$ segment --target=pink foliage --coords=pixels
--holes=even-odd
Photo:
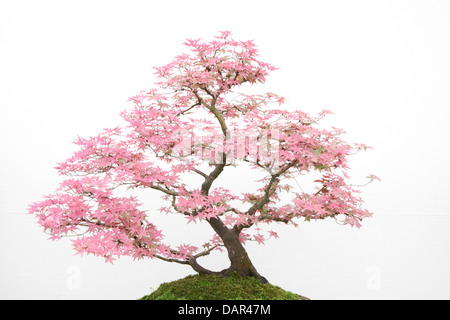
[[[67,235],[76,235],[73,245],[77,253],[101,256],[109,263],[123,254],[138,259],[145,257],[162,259],[168,261],[184,261],[190,257],[199,257],[224,246],[222,240],[216,235],[201,248],[186,244],[173,247],[163,243],[163,234],[148,218],[136,198],[119,196],[118,191],[122,187],[151,189],[161,193],[167,204],[160,212],[181,214],[189,224],[218,218],[230,229],[240,230],[240,242],[253,241],[263,244],[268,238],[279,238],[276,232],[256,229],[254,234],[250,233],[252,227],[273,222],[297,225],[299,219],[305,220],[331,218],[360,228],[360,221],[371,214],[361,207],[363,201],[358,195],[358,191],[347,183],[347,157],[356,151],[369,148],[363,144],[350,145],[341,139],[343,131],[335,128],[328,130],[317,127],[320,119],[332,112],[325,110],[314,117],[303,112],[279,109],[285,102],[284,98],[273,93],[258,95],[244,94],[234,91],[246,85],[264,83],[270,72],[276,70],[274,66],[260,60],[256,46],[252,41],[234,41],[230,32],[222,32],[210,42],[190,38],[184,43],[191,52],[177,56],[168,64],[154,69],[158,79],[155,88],[140,92],[129,100],[134,106],[122,113],[126,126],[106,130],[92,138],[77,138],[74,143],[80,148],[70,158],[57,166],[59,173],[68,177],[53,194],[30,206],[29,212],[36,215],[41,226],[54,240]],[[239,193],[222,188],[190,187],[187,174],[196,175],[207,180],[210,175],[203,168],[217,168],[222,161],[225,176],[231,168],[245,163],[252,170],[259,170],[266,175],[259,190]],[[315,181],[317,187],[314,192],[292,192],[291,181],[314,172],[321,177]],[[371,174],[370,180],[379,179]]]

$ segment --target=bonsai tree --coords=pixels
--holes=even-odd
[[[233,272],[267,282],[257,271],[245,249],[247,240],[262,243],[268,239],[278,237],[276,232],[260,228],[266,224],[279,223],[296,226],[299,220],[334,219],[341,223],[359,227],[362,219],[371,215],[361,207],[362,201],[354,187],[347,183],[347,157],[357,151],[368,147],[362,144],[351,145],[340,138],[344,131],[335,128],[328,130],[318,128],[318,122],[330,111],[323,111],[314,117],[299,110],[291,111],[279,108],[286,102],[284,98],[274,93],[258,94],[247,94],[236,91],[264,82],[274,66],[259,59],[258,52],[253,41],[233,41],[230,32],[221,32],[211,41],[185,40],[189,53],[178,55],[169,64],[155,68],[158,79],[155,87],[129,98],[133,106],[121,114],[127,125],[104,130],[96,136],[88,138],[78,138],[73,142],[80,147],[69,159],[57,166],[59,173],[66,177],[54,194],[46,196],[44,200],[30,205],[29,212],[36,215],[39,223],[53,240],[66,236],[76,236],[73,245],[77,253],[101,256],[109,263],[123,255],[138,259],[154,258],[190,266],[200,274],[214,274],[226,276]],[[190,244],[170,245],[164,242],[162,231],[150,220],[137,198],[124,191],[140,188],[160,194],[167,205],[160,208],[160,213],[174,213],[188,222],[202,222],[210,225],[215,235],[199,247]],[[237,192],[217,185],[221,177],[232,174],[237,166],[259,172],[259,189]],[[222,271],[211,271],[201,265],[198,260],[216,250],[226,251],[231,265]],[[308,192],[293,187],[297,178],[309,176],[314,177],[315,190]],[[244,184],[249,178],[240,174],[238,178]]]

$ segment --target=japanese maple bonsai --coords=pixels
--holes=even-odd
[[[232,39],[230,32],[222,32],[211,41],[189,40],[185,42],[189,52],[175,57],[169,64],[155,69],[158,79],[155,88],[143,91],[129,99],[134,106],[121,114],[128,125],[105,130],[96,136],[75,139],[79,149],[65,162],[58,164],[59,173],[67,177],[54,193],[31,205],[29,211],[37,216],[40,225],[55,240],[67,235],[77,236],[73,242],[74,249],[80,254],[85,253],[103,257],[109,263],[123,254],[137,259],[154,258],[190,266],[200,274],[214,274],[226,276],[233,272],[267,281],[255,268],[245,248],[246,240],[262,243],[269,238],[279,237],[275,231],[263,231],[262,225],[277,223],[296,225],[299,221],[332,218],[342,223],[359,227],[362,219],[371,215],[361,207],[362,199],[357,196],[358,191],[347,183],[347,157],[355,151],[368,148],[362,144],[351,145],[340,139],[343,131],[335,128],[329,130],[318,128],[318,122],[330,111],[323,111],[314,117],[299,110],[289,111],[279,107],[285,103],[285,98],[273,93],[256,95],[241,93],[235,90],[264,82],[274,66],[260,60],[253,41],[237,41]],[[126,195],[122,189],[144,188],[161,194],[168,205],[160,209],[160,213],[175,213],[189,222],[205,222],[216,232],[212,239],[206,239],[202,247],[183,244],[172,246],[164,243],[162,232],[149,218],[136,197]],[[215,181],[232,172],[233,168],[242,165],[265,174],[258,189],[240,193],[221,187],[215,187]],[[199,259],[225,247],[231,265],[220,272],[208,270],[199,263]],[[293,181],[313,173],[319,176],[315,181],[317,188],[310,192],[293,189]],[[198,176],[202,182],[192,186],[192,175]],[[244,183],[247,177],[239,176]]]

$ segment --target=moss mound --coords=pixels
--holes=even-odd
[[[269,284],[263,284],[252,277],[242,277],[233,272],[229,277],[225,277],[209,275],[191,275],[175,281],[167,283],[162,283],[159,288],[150,294],[143,297],[139,300],[309,300],[297,294],[281,289],[280,287]]]

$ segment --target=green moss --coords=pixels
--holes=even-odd
[[[269,284],[264,284],[252,277],[242,277],[234,273],[228,277],[224,277],[208,275],[191,275],[175,281],[161,284],[158,289],[139,300],[308,300],[306,298],[294,293],[281,289],[280,287]]]

